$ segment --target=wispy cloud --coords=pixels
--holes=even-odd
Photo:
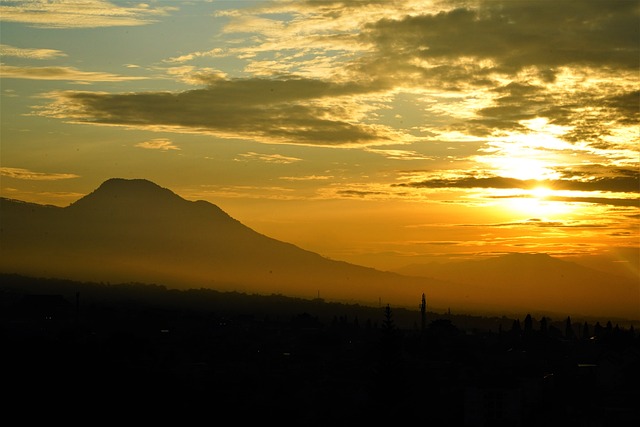
[[[56,173],[36,172],[22,168],[0,167],[0,175],[6,177],[24,180],[47,181],[51,181],[69,179],[81,177],[79,175],[68,173]]]
[[[536,218],[532,218],[522,221],[488,224],[460,224],[460,226],[469,227],[496,227],[500,228],[505,227],[530,227],[532,226],[538,228],[606,228],[610,225],[607,223],[587,221],[579,221],[573,220],[569,221],[553,220],[553,221]]]
[[[92,72],[82,71],[72,67],[22,67],[6,65],[2,64],[0,78],[10,78],[40,80],[66,80],[78,82],[114,82],[146,79],[146,77],[141,77],[125,76],[103,72]]]
[[[326,175],[308,175],[304,176],[285,176],[278,178],[282,180],[293,181],[309,181],[326,180],[334,178],[332,177],[334,176]]]
[[[224,49],[220,48],[214,48],[207,51],[199,51],[167,59],[165,62],[172,63],[184,63],[198,58],[217,57],[225,56],[226,54]]]
[[[269,163],[288,164],[296,162],[303,160],[302,159],[294,157],[279,155],[281,154],[267,154],[252,152],[248,152],[239,154],[240,158],[236,159],[238,161],[245,161],[256,160]]]
[[[355,197],[362,198],[374,196],[386,196],[389,194],[385,192],[375,191],[350,190],[338,190],[335,194],[346,197]]]
[[[4,44],[0,44],[0,57],[14,57],[27,59],[48,60],[67,56],[67,54],[59,50],[38,48],[20,48]]]
[[[181,149],[170,140],[165,138],[157,138],[150,140],[146,141],[135,144],[136,147],[147,149],[166,151],[171,150],[179,150]]]
[[[169,76],[177,78],[183,82],[194,85],[199,85],[208,84],[213,81],[218,80],[224,80],[227,78],[227,74],[219,70],[208,67],[197,67],[184,65],[182,66],[171,67],[165,70],[164,70]]]
[[[435,158],[432,156],[428,156],[421,154],[416,151],[408,150],[395,149],[379,148],[375,148],[367,147],[366,151],[374,153],[379,154],[390,159],[399,160],[429,160]]]
[[[164,6],[154,7],[147,3],[140,3],[134,7],[121,6],[111,2],[102,0],[58,0],[54,2],[43,0],[3,0],[0,10],[0,21],[25,23],[35,27],[50,28],[86,28],[120,26],[135,26],[153,23],[157,17],[166,15],[176,8]]]

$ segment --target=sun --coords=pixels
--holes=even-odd
[[[548,198],[553,194],[553,190],[543,186],[538,186],[529,191],[531,195],[531,196],[539,200],[544,200]]]
[[[572,205],[557,198],[554,190],[543,186],[538,186],[529,190],[525,190],[509,198],[505,198],[504,200],[509,210],[525,214],[528,216],[544,219],[551,219],[558,220],[570,213],[573,209]]]

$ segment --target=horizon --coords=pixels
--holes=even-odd
[[[406,307],[413,306],[415,295],[428,292],[432,306],[443,312],[446,308],[469,314],[537,313],[586,317],[593,316],[638,320],[639,290],[637,278],[599,271],[597,266],[568,262],[544,253],[508,253],[488,259],[435,264],[413,264],[390,272],[333,259],[257,232],[209,202],[186,200],[175,193],[148,180],[114,178],[106,181],[91,193],[66,207],[32,205],[25,210],[20,201],[2,203],[4,249],[0,268],[3,272],[80,281],[157,283],[175,289],[210,289],[267,295],[275,293],[292,297],[309,299],[321,294],[324,299],[375,306],[375,301]]]
[[[188,201],[208,201],[253,231],[331,259],[388,272],[416,265],[488,260],[509,253],[542,254],[640,282],[640,148],[638,144],[640,44],[640,9],[634,1],[577,0],[557,2],[474,1],[324,2],[300,1],[182,2],[170,0],[145,4],[99,0],[10,2],[0,4],[1,67],[0,116],[0,197],[59,207],[71,206],[111,178],[148,180]]]
[[[82,282],[64,278],[27,276],[13,273],[0,273],[0,277],[10,279],[0,283],[0,288],[15,292],[22,292],[26,295],[46,296],[59,295],[66,299],[80,298],[84,292],[82,286],[87,285],[89,293],[95,293],[97,288],[110,289],[125,293],[131,291],[130,287],[139,287],[150,293],[146,298],[138,295],[134,302],[139,303],[159,298],[152,292],[160,290],[160,294],[176,291],[183,295],[200,292],[204,295],[241,295],[248,300],[261,301],[265,304],[273,303],[273,299],[284,299],[293,304],[298,302],[309,309],[313,303],[328,306],[342,306],[352,310],[362,309],[369,310],[379,310],[381,316],[387,304],[392,311],[403,314],[403,321],[398,327],[408,330],[415,328],[414,322],[407,320],[410,316],[421,313],[421,307],[416,304],[412,306],[394,305],[380,302],[354,301],[325,299],[321,296],[311,297],[284,295],[276,293],[266,294],[250,293],[203,288],[199,289],[176,289],[161,283],[124,282],[118,283],[108,283],[92,281]],[[564,324],[569,317],[576,327],[585,322],[593,326],[598,322],[604,327],[607,322],[626,328],[632,327],[636,328],[640,327],[640,318],[632,318],[602,315],[589,315],[567,312],[549,312],[533,310],[529,311],[471,310],[456,311],[448,307],[435,307],[425,304],[425,311],[433,322],[439,319],[458,319],[453,324],[461,329],[471,332],[476,319],[488,319],[524,322],[525,317],[530,316],[538,327],[543,318],[550,324]],[[237,314],[251,315],[250,310],[234,308],[229,311]],[[10,280],[16,280],[26,287],[15,287]],[[165,300],[164,304],[184,300],[182,298]],[[217,301],[215,305],[219,306],[221,302]],[[492,333],[497,331],[486,329]]]

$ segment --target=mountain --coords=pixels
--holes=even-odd
[[[543,253],[535,254],[512,253],[481,260],[444,263],[415,264],[394,270],[402,275],[423,276],[457,283],[468,292],[468,297],[488,308],[509,305],[513,307],[535,307],[538,312],[559,313],[566,313],[570,310],[581,315],[615,315],[632,319],[640,319],[640,282],[626,277],[612,275],[574,263],[555,258]]]
[[[217,206],[205,201],[188,201],[169,190],[144,179],[127,180],[115,178],[106,181],[94,191],[67,207],[46,206],[6,199],[0,201],[1,227],[0,272],[88,281],[156,283],[178,289],[203,288],[261,294],[281,294],[291,296],[377,304],[381,302],[399,306],[417,307],[424,291],[443,306],[452,304],[446,298],[450,284],[430,279],[409,277],[334,260],[258,233],[231,217]]]
[[[269,295],[280,294],[293,297],[314,298],[376,306],[381,303],[417,309],[422,293],[426,294],[429,310],[441,311],[451,308],[454,312],[515,314],[545,312],[640,319],[640,291],[638,281],[610,275],[545,255],[512,254],[487,260],[445,264],[413,265],[391,273],[327,258],[321,255],[258,233],[230,216],[217,206],[205,201],[190,201],[148,180],[114,178],[106,181],[94,191],[66,207],[33,204],[4,198],[0,198],[0,273],[111,283],[156,283],[175,289],[209,289]]]

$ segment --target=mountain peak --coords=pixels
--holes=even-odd
[[[134,192],[138,194],[144,194],[142,193],[150,194],[154,192],[161,192],[174,194],[171,191],[158,185],[153,182],[146,179],[136,179],[114,178],[110,178],[102,183],[93,193],[112,193],[116,192],[122,194],[128,192]]]
[[[97,189],[70,205],[70,207],[74,209],[90,207],[100,209],[110,206],[126,205],[129,208],[142,205],[153,205],[174,203],[178,201],[185,201],[181,197],[171,191],[145,179],[134,179],[112,178],[103,182]]]

